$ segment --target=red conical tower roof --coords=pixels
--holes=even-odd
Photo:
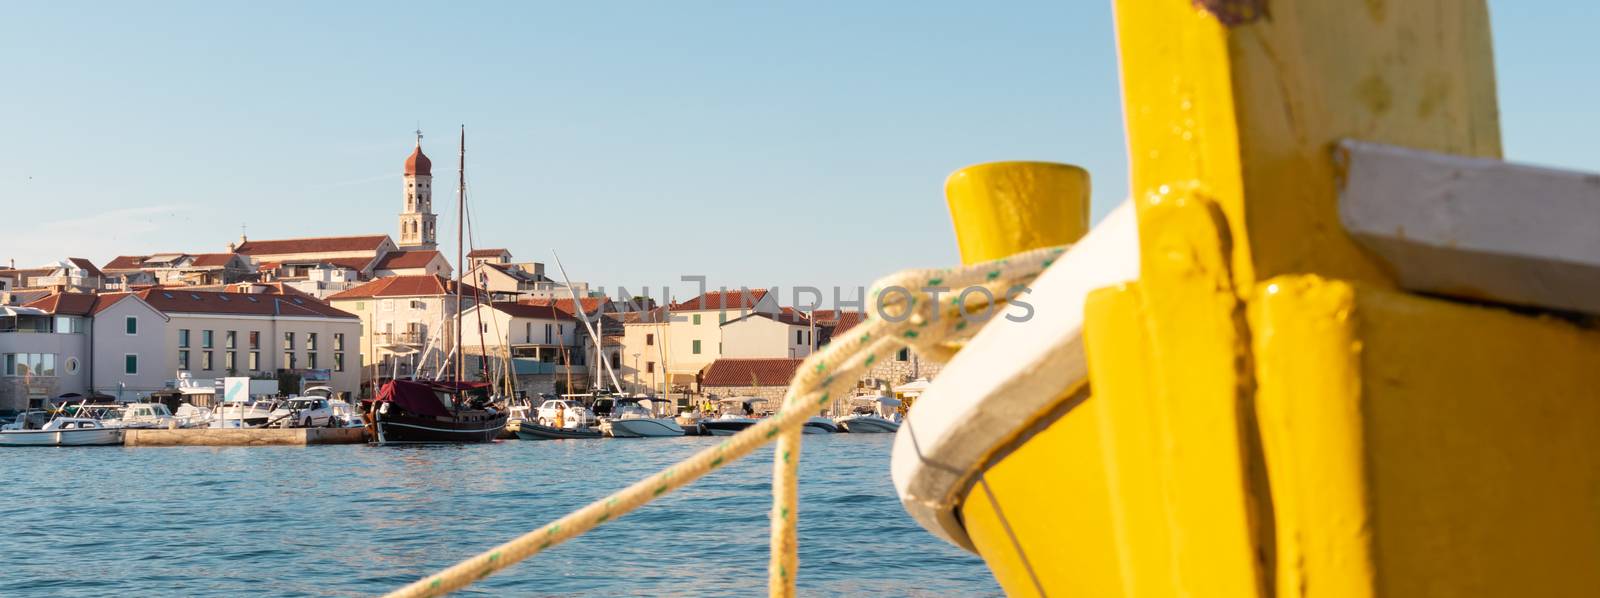
[[[405,175],[422,175],[431,176],[431,160],[424,155],[420,147],[420,134],[417,145],[413,152],[405,161],[404,172]]]

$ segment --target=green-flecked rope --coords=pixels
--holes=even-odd
[[[984,295],[973,293],[964,307],[952,293],[935,300],[924,288],[941,287],[958,289],[980,285],[991,291],[995,304],[1003,306],[1009,289],[1029,282],[1066,250],[1059,247],[1031,251],[1000,260],[955,269],[907,271],[885,278],[872,287],[879,290],[901,287],[909,292],[886,294],[874,312],[888,317],[871,317],[805,360],[792,380],[779,411],[722,442],[545,525],[390,593],[390,597],[438,596],[460,589],[544,550],[575,537],[681,487],[783,435],[775,456],[774,496],[769,593],[774,596],[793,596],[798,565],[796,533],[799,433],[806,420],[836,398],[841,398],[874,363],[905,346],[924,349],[976,332],[977,326],[968,326],[955,310],[993,307]]]

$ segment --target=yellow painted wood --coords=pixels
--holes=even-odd
[[[1225,220],[1215,203],[1200,195],[1176,193],[1146,197],[1141,212],[1141,256],[1140,305],[1150,357],[1140,366],[1149,377],[1148,397],[1137,398],[1107,393],[1096,384],[1097,396],[1108,401],[1148,400],[1153,406],[1134,421],[1115,421],[1114,426],[1154,425],[1153,462],[1122,463],[1120,467],[1145,467],[1160,480],[1165,523],[1172,528],[1173,569],[1169,573],[1175,594],[1242,597],[1263,595],[1266,572],[1258,558],[1262,549],[1253,486],[1266,484],[1252,478],[1252,459],[1259,459],[1248,414],[1248,343],[1243,326],[1243,306],[1232,288],[1229,265],[1230,245]]]
[[[1349,284],[1309,276],[1277,278],[1258,286],[1250,311],[1258,385],[1257,410],[1267,457],[1275,517],[1277,553],[1277,593],[1280,598],[1303,596],[1374,597],[1375,568],[1370,539],[1374,523],[1370,518],[1365,464],[1368,450],[1361,404],[1360,341],[1356,339],[1355,292]]]
[[[1456,303],[1308,276],[1275,278],[1258,287],[1250,318],[1255,332],[1262,433],[1267,443],[1279,535],[1278,596],[1594,596],[1600,587],[1600,433],[1600,332],[1562,320]]]
[[[1084,339],[1090,378],[1099,400],[1100,455],[1106,471],[1106,486],[1111,498],[1112,524],[1116,541],[1105,548],[1116,553],[1118,568],[1100,573],[1119,576],[1125,596],[1159,597],[1180,595],[1173,572],[1177,570],[1172,528],[1168,523],[1165,485],[1159,464],[1162,433],[1157,424],[1159,406],[1146,365],[1150,358],[1138,283],[1098,290],[1088,297],[1085,307]]]
[[[968,535],[1008,596],[1039,596],[1038,587],[1046,588],[1047,596],[1113,596],[1122,594],[1116,552],[1104,549],[1113,543],[1111,504],[1106,488],[1104,463],[1099,457],[1097,402],[1088,397],[1012,452],[1006,453],[987,469],[962,503],[961,511]]]
[[[1337,221],[1334,171],[1329,156],[1334,141],[1346,137],[1464,155],[1499,157],[1500,145],[1487,10],[1482,0],[1396,0],[1266,2],[1259,0],[1143,0],[1116,2],[1116,16],[1134,197],[1194,188],[1219,202],[1239,242],[1232,257],[1237,288],[1249,290],[1254,281],[1285,273],[1306,272],[1386,284],[1388,276],[1349,240]],[[1221,20],[1204,6],[1217,7]]]
[[[1024,251],[1074,242],[1089,230],[1089,174],[1081,168],[1067,164],[1016,161],[980,164],[957,170],[946,180],[946,194],[963,263],[967,264],[1003,258]]]
[[[1336,218],[1335,141],[1352,138],[1470,156],[1499,157],[1500,143],[1487,12],[1482,0],[1361,1],[1123,0],[1115,7],[1134,196],[1140,213],[1141,280],[1092,295],[1085,316],[1085,344],[1094,397],[1078,409],[1096,417],[1095,447],[1033,440],[996,465],[1031,463],[1036,476],[1049,468],[1043,449],[1092,451],[1103,464],[1101,482],[1063,474],[1038,476],[1028,492],[1006,493],[995,507],[964,503],[963,512],[986,540],[977,544],[1009,592],[1018,593],[1017,553],[995,542],[996,513],[1005,512],[1013,530],[1033,524],[1027,505],[1045,501],[1096,506],[1096,487],[1108,496],[1110,540],[1098,547],[1116,555],[1116,574],[1087,573],[1071,587],[1042,577],[1046,593],[1063,595],[1186,596],[1587,596],[1600,594],[1600,333],[1568,321],[1399,293],[1382,266],[1351,243]]]

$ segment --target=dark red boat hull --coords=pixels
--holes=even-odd
[[[491,415],[485,414],[481,416],[469,414],[451,418],[416,416],[408,414],[376,414],[374,439],[380,444],[399,443],[423,443],[434,442],[447,443],[490,442],[496,439],[504,430],[507,420],[506,414],[502,412]]]

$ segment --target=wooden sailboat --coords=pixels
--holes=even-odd
[[[455,296],[454,380],[421,381],[396,379],[384,384],[368,407],[365,416],[375,441],[381,444],[420,442],[490,442],[500,436],[506,426],[508,413],[503,405],[497,405],[491,397],[491,385],[485,382],[465,382],[464,356],[460,352],[462,344],[462,278],[464,274],[464,223],[467,215],[464,168],[465,135],[464,126],[461,131],[459,155],[457,273]]]

